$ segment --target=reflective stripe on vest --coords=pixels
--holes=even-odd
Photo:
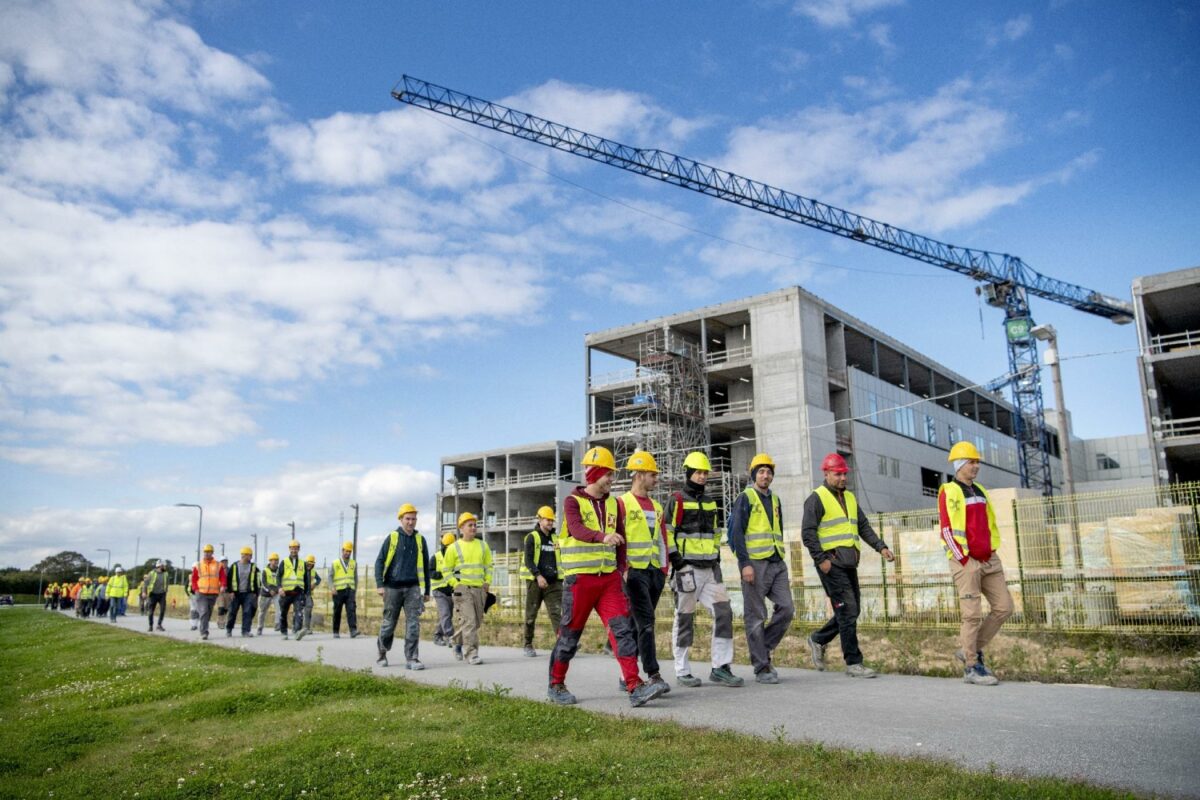
[[[526,539],[533,537],[533,552],[534,566],[536,567],[540,564],[541,550],[541,537],[539,529],[536,529],[527,534]],[[529,569],[523,554],[522,553],[521,562],[520,575],[521,579],[528,581],[534,580],[535,576]]]
[[[704,500],[700,501],[684,499],[681,504],[683,515],[680,523],[675,529],[675,546],[683,558],[690,561],[716,561],[719,557],[720,534],[715,531],[717,504],[715,500]]]
[[[823,504],[823,515],[818,527],[818,536],[822,551],[828,551],[840,547],[851,547],[861,549],[858,527],[858,509],[856,499],[852,492],[846,490],[842,493],[846,504],[844,511],[832,492],[824,484],[814,491]]]
[[[333,563],[332,570],[333,587],[335,591],[345,589],[351,589],[355,588],[356,580],[356,562],[352,557],[347,565],[339,558]]]
[[[228,589],[232,592],[237,592],[239,584],[239,571],[241,564],[241,560],[235,562],[229,567],[228,580]],[[248,587],[247,592],[257,592],[259,588],[258,573],[259,570],[252,563],[247,565],[250,569]]]
[[[616,571],[616,547],[599,542],[584,542],[570,536],[564,512],[559,539],[559,563],[562,574],[566,576],[577,574],[606,574]],[[570,494],[564,503],[575,502],[578,506],[581,520],[587,529],[606,534],[616,533],[617,501],[610,495],[605,502],[605,519],[602,525],[590,500]]]
[[[624,509],[624,530],[627,558],[630,568],[645,569],[649,567],[662,568],[664,559],[661,536],[657,530],[663,517],[663,509],[657,501],[651,500],[655,515],[655,530],[651,531],[646,515],[637,496],[631,491],[623,495],[620,502]]]
[[[441,551],[437,551],[434,556],[435,562],[435,570],[441,577],[431,579],[431,591],[449,586],[449,577],[445,572],[444,553]]]
[[[285,591],[295,591],[303,588],[304,582],[305,562],[297,557],[294,565],[293,560],[290,556],[283,560],[282,567],[282,571],[281,588]]]
[[[273,569],[268,566],[261,569],[261,582],[263,586],[272,588],[279,585],[279,577],[276,569]]]
[[[210,560],[201,560],[197,567],[197,592],[206,595],[218,594],[220,590],[220,583],[219,579],[220,565],[214,558]]]
[[[462,540],[456,541],[453,547],[457,558],[452,571],[454,584],[461,583],[469,586],[481,587],[487,580],[487,567],[490,562],[490,552],[482,541],[477,539],[469,542]]]
[[[416,568],[418,585],[423,587],[425,579],[425,569],[427,558],[425,551],[424,537],[415,530],[413,534],[416,541],[417,553],[417,563]],[[384,580],[387,580],[388,572],[398,547],[400,532],[396,530],[390,534],[388,551],[385,560],[383,571]]]
[[[129,592],[127,576],[123,574],[113,576],[108,583],[106,595],[111,598],[117,598],[126,597]]]
[[[949,526],[942,529],[943,545],[948,559],[956,559],[955,555],[945,540],[946,535],[950,535],[965,557],[969,555],[969,551],[966,530],[966,505],[971,500],[977,501],[981,498],[966,498],[960,486],[952,481],[941,486],[939,490],[939,507],[941,503],[941,496],[945,494]],[[992,552],[998,552],[1000,545],[1000,535],[993,508],[983,486],[976,482],[973,486],[979,493],[986,506]]]
[[[757,560],[767,559],[776,553],[783,557],[784,551],[779,498],[771,493],[772,509],[772,517],[768,520],[766,510],[755,487],[747,487],[744,493],[748,498],[750,506],[750,515],[745,531],[745,544],[749,558]]]

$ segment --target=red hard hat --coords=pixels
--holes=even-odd
[[[847,464],[843,457],[836,453],[829,453],[824,458],[821,464],[821,471],[831,471],[837,473],[848,473],[849,471]]]

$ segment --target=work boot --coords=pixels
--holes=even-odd
[[[454,645],[454,656],[457,661],[460,661],[464,660],[463,651],[461,645]]]
[[[845,672],[847,677],[858,678],[873,678],[877,677],[877,673],[872,669],[860,663],[847,665]]]
[[[662,685],[650,683],[642,682],[629,693],[630,706],[635,707],[639,707],[663,694]]]
[[[204,632],[206,633],[201,633],[201,639],[203,640],[207,640],[208,638],[208,633]]]
[[[415,658],[410,660],[406,664],[406,669],[416,671],[424,670],[425,668],[422,662]]]
[[[681,686],[691,688],[695,688],[702,685],[702,680],[690,674],[679,676],[677,676],[677,683]]]
[[[649,683],[656,685],[661,685],[663,688],[661,694],[666,696],[670,691],[670,686],[662,677],[660,673],[655,673],[649,676]]]
[[[564,684],[551,684],[548,689],[548,699],[553,703],[563,705],[572,705],[577,703],[577,698],[572,693],[568,691]]]
[[[965,683],[984,686],[993,686],[999,683],[998,679],[992,674],[981,664],[977,664],[965,670],[963,680]]]
[[[360,632],[356,630],[352,630],[350,633],[350,638],[352,639],[357,638],[360,634]]]
[[[774,685],[779,683],[779,679],[777,673],[770,667],[768,667],[755,674],[755,679],[757,683],[763,684]]]
[[[154,629],[161,632],[165,632],[165,628],[161,625],[157,625]]]
[[[624,679],[619,677],[618,682],[618,691],[623,694],[628,694],[628,688]]]
[[[310,632],[305,630],[301,630],[297,632],[295,637],[298,642],[300,640]]]
[[[960,648],[955,651],[954,656],[956,660],[963,664],[965,669],[966,661],[964,651]],[[984,664],[984,655],[981,649],[976,651],[978,665],[979,664]]]
[[[810,635],[807,639],[814,668],[818,671],[825,671],[826,665],[824,660],[826,648],[826,645],[818,644]]]
[[[340,633],[335,632],[335,633],[332,634],[333,638],[338,639],[340,639],[341,638]]]
[[[529,658],[537,657],[537,653],[535,649],[531,646],[525,646],[523,653],[525,657],[531,657]]]
[[[314,635],[313,634],[313,630],[310,628],[306,628],[304,632],[306,636]]]
[[[481,665],[483,662],[482,658],[476,654],[470,657],[467,661],[468,664],[473,665]]]
[[[435,646],[444,646],[445,642],[444,638],[440,635],[435,635],[433,642]]]
[[[232,638],[233,634],[233,633],[232,629],[227,629],[226,632],[227,638]]]
[[[715,668],[710,672],[710,680],[716,683],[729,687],[736,688],[744,686],[744,679],[733,674],[730,669],[729,665]]]
[[[257,629],[257,633],[258,637],[263,635],[263,630],[264,630],[263,626],[259,626]]]
[[[387,655],[386,651],[380,647],[377,646],[377,653],[378,657],[376,663],[378,665],[384,667],[388,666]]]
[[[289,634],[285,633],[282,634],[282,639],[284,640],[288,640],[289,638]]]

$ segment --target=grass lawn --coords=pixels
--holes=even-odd
[[[620,718],[507,697],[507,690],[436,689],[398,680],[196,643],[154,639],[33,609],[0,610],[0,798],[299,798],[689,798],[729,797],[744,798],[1096,798],[1128,796],[1059,780],[1021,780],[968,772],[933,761],[894,758],[637,721],[635,712]]]

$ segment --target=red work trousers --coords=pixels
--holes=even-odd
[[[623,591],[621,577],[617,572],[600,575],[583,574],[570,576],[564,581],[562,619],[558,640],[551,655],[550,668],[550,685],[565,683],[570,661],[577,651],[580,636],[592,611],[596,612],[608,630],[609,638],[627,688],[632,691],[640,682],[637,663],[637,641],[629,615],[628,601]]]

